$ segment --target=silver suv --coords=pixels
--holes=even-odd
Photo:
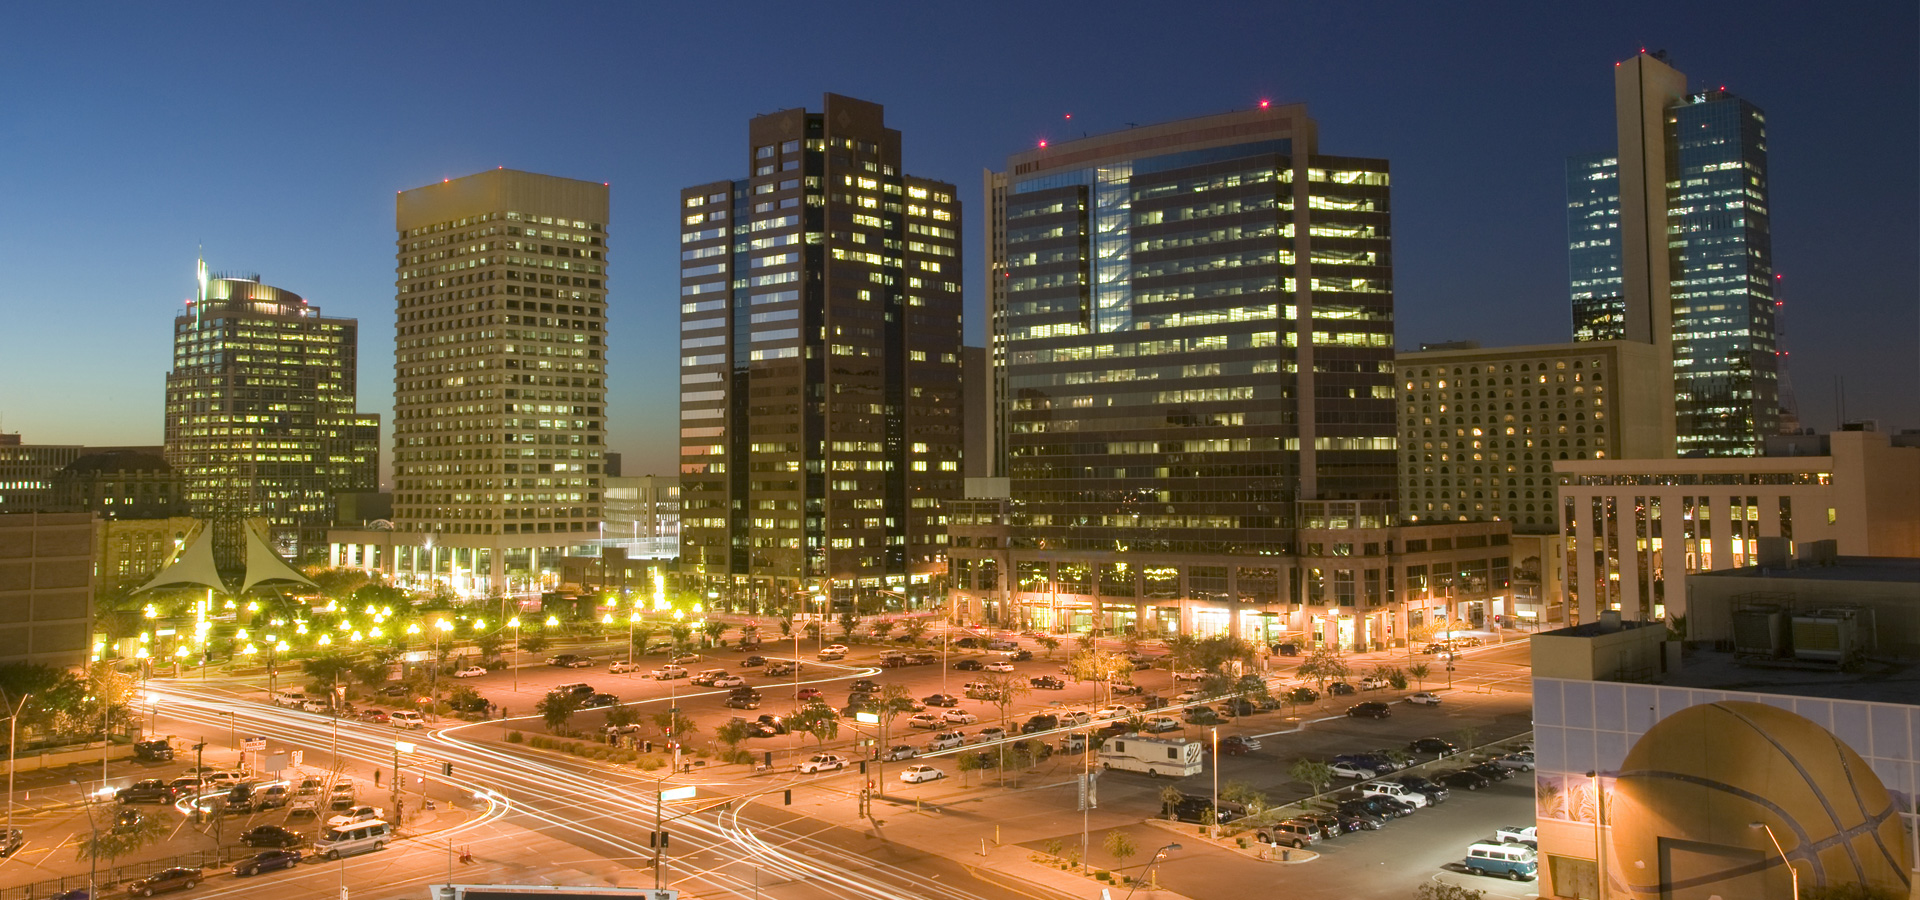
[[[1305,848],[1321,839],[1319,828],[1312,822],[1295,819],[1289,819],[1276,824],[1259,828],[1257,832],[1257,839],[1263,843],[1281,845],[1298,849]]]

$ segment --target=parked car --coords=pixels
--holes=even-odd
[[[1496,832],[1496,839],[1502,843],[1523,843],[1532,846],[1537,845],[1537,826],[1527,825],[1529,826],[1506,826],[1499,828]]]
[[[358,715],[359,720],[377,724],[384,724],[388,723],[390,717],[386,711],[378,709],[367,709]]]
[[[1515,776],[1515,770],[1501,766],[1489,761],[1477,763],[1467,767],[1468,770],[1482,775],[1490,780],[1503,781],[1510,779]]]
[[[817,654],[817,659],[823,661],[835,661],[843,659],[847,652],[845,648],[835,649],[831,646],[820,650]]]
[[[980,730],[974,736],[974,743],[986,743],[1005,739],[1009,736],[1007,730],[1000,726],[990,726]]]
[[[1092,713],[1092,719],[1127,718],[1137,714],[1141,711],[1129,705],[1115,703],[1099,708]]]
[[[709,684],[714,687],[736,687],[745,685],[748,682],[742,677],[737,675],[727,674],[714,678]]]
[[[1387,704],[1376,701],[1364,701],[1351,706],[1347,711],[1347,716],[1357,718],[1363,717],[1374,718],[1390,718],[1391,712]]]
[[[946,723],[940,716],[932,713],[920,713],[909,717],[906,723],[909,727],[933,730],[937,730],[945,727]]]
[[[955,707],[959,705],[961,699],[949,694],[937,693],[923,698],[923,702],[930,707]]]
[[[1001,673],[1010,673],[1015,671],[1015,667],[1011,662],[1003,661],[994,661],[984,665],[984,670],[988,672]]]
[[[1491,761],[1505,768],[1521,771],[1533,771],[1535,767],[1535,760],[1532,752],[1524,753],[1511,753],[1500,756]]]
[[[963,671],[978,671],[983,668],[983,664],[977,659],[963,659],[956,662],[952,665],[952,669]]]
[[[137,742],[133,745],[136,757],[143,761],[169,761],[175,759],[175,752],[167,740],[161,739]]]
[[[1298,819],[1290,819],[1268,826],[1264,826],[1256,830],[1256,838],[1263,843],[1281,845],[1299,849],[1305,848],[1321,840],[1319,827],[1311,822]]]
[[[948,724],[965,726],[975,724],[979,721],[977,716],[962,709],[955,708],[944,711],[941,715],[942,720]]]
[[[623,660],[612,663],[609,667],[608,671],[612,674],[626,674],[640,671],[640,666],[630,660]]]
[[[1030,717],[1021,727],[1021,734],[1030,734],[1053,729],[1059,727],[1059,721],[1057,716],[1052,714],[1037,714]]]
[[[690,681],[694,685],[711,686],[715,678],[730,674],[726,670],[722,669],[710,669],[691,676]]]
[[[1239,735],[1233,735],[1218,740],[1219,752],[1228,755],[1241,755],[1260,750],[1262,746],[1261,742],[1256,738]]]
[[[755,722],[764,729],[772,729],[772,734],[788,734],[789,730],[782,717],[770,714],[761,714]]]
[[[339,815],[331,817],[327,820],[327,826],[335,828],[360,822],[383,819],[383,808],[368,806],[359,806]]]
[[[1425,808],[1433,803],[1425,794],[1393,781],[1377,781],[1361,785],[1360,790],[1363,796],[1386,796],[1411,805],[1417,808]]]
[[[1352,695],[1356,693],[1357,689],[1350,683],[1342,681],[1338,681],[1328,684],[1328,695],[1335,696]]]
[[[797,771],[802,774],[813,774],[828,771],[836,771],[846,768],[848,760],[835,754],[824,753],[815,755],[797,766]]]
[[[743,667],[763,667],[767,665],[768,661],[763,657],[755,655],[746,657],[740,664]]]
[[[1391,682],[1387,679],[1375,676],[1367,676],[1362,679],[1360,685],[1360,689],[1364,691],[1378,690],[1387,688],[1391,686]]]
[[[796,662],[789,662],[784,661],[770,663],[766,666],[764,674],[770,677],[779,677],[793,674],[800,670],[800,664]]]
[[[1410,742],[1407,749],[1411,752],[1433,754],[1439,757],[1446,757],[1458,752],[1458,747],[1452,743],[1435,737],[1423,737]]]
[[[1216,808],[1211,799],[1204,796],[1183,796],[1180,800],[1166,808],[1166,817],[1178,821],[1194,823],[1206,823],[1208,812],[1211,808],[1217,824],[1227,824],[1244,816],[1246,812],[1244,805],[1229,801],[1221,801]]]
[[[453,677],[462,678],[479,677],[487,674],[488,670],[483,667],[477,666],[467,666],[457,670],[452,673]]]
[[[1410,695],[1405,699],[1411,704],[1431,706],[1437,706],[1441,704],[1442,700],[1437,694],[1429,691],[1422,691]]]
[[[1292,818],[1304,822],[1311,823],[1320,829],[1320,833],[1323,840],[1329,840],[1342,836],[1349,830],[1344,827],[1339,817],[1331,814],[1319,812],[1304,812]]]
[[[202,879],[201,870],[197,868],[179,867],[169,867],[147,876],[128,883],[127,891],[130,896],[152,896],[157,893],[193,889]]]
[[[761,704],[761,698],[758,693],[744,695],[734,694],[729,696],[725,704],[728,708],[739,709],[757,709]]]
[[[1447,788],[1424,777],[1411,775],[1400,777],[1394,780],[1402,785],[1425,794],[1433,805],[1446,801],[1451,795]]]
[[[1183,716],[1185,721],[1192,724],[1207,725],[1220,723],[1221,719],[1212,708],[1204,706],[1197,706],[1186,709]]]
[[[1030,688],[1044,690],[1064,690],[1066,686],[1065,682],[1057,676],[1044,675],[1029,678]]]
[[[902,744],[893,746],[883,754],[882,758],[887,761],[897,761],[912,758],[918,755],[918,750],[910,745]]]
[[[1351,762],[1336,762],[1329,763],[1333,777],[1357,780],[1363,780],[1377,777],[1380,773],[1370,767],[1364,766]]]
[[[546,664],[551,666],[572,668],[589,667],[594,664],[592,658],[570,653],[563,653],[547,659]]]
[[[619,698],[611,693],[595,692],[581,701],[580,709],[590,709],[610,707],[619,704]]]
[[[1031,651],[1023,649],[1019,649],[1006,652],[1008,661],[1014,662],[1031,661],[1033,658]]]
[[[1150,734],[1164,733],[1181,730],[1183,726],[1178,720],[1167,716],[1156,716],[1146,720],[1143,727],[1143,732]]]
[[[253,876],[263,872],[296,867],[303,857],[299,850],[291,849],[275,849],[259,853],[238,863],[233,867],[232,872],[235,876]]]
[[[900,780],[904,783],[921,783],[938,780],[946,777],[944,772],[940,769],[931,765],[917,764],[906,768],[900,775]]]
[[[1446,772],[1436,775],[1435,780],[1439,783],[1450,788],[1476,791],[1487,786],[1492,782],[1487,777],[1476,772],[1462,769]]]
[[[136,810],[128,809],[119,811],[110,830],[116,834],[123,834],[135,831],[146,821],[145,815]]]
[[[930,738],[925,748],[927,752],[937,752],[955,748],[962,746],[966,743],[964,735],[955,731],[936,733]]]
[[[0,859],[9,857],[19,850],[24,844],[24,834],[19,828],[0,830]]]
[[[1293,703],[1299,704],[1314,703],[1320,699],[1320,693],[1310,688],[1302,686],[1291,689],[1285,693],[1285,699]]]
[[[1384,820],[1410,815],[1415,811],[1412,806],[1384,796],[1362,796],[1341,801],[1337,807],[1339,812],[1350,814],[1363,814],[1377,816]]]
[[[656,668],[649,676],[657,680],[671,680],[688,677],[688,672],[684,667],[672,664]]]
[[[850,648],[844,644],[834,643],[829,644],[822,648],[823,652],[845,654],[849,652]]]
[[[115,792],[115,799],[121,803],[147,802],[170,803],[177,797],[178,792],[174,787],[159,779],[143,779]]]
[[[389,714],[389,723],[399,728],[416,729],[423,728],[426,724],[423,716],[418,712],[410,710],[398,710]]]

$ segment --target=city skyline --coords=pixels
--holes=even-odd
[[[1564,158],[1612,142],[1610,63],[1661,47],[1702,87],[1725,86],[1769,111],[1776,257],[1793,323],[1787,335],[1803,422],[1824,429],[1835,422],[1835,377],[1846,377],[1847,414],[1914,426],[1912,143],[1882,137],[1912,132],[1913,50],[1895,26],[1849,36],[1846,67],[1837,66],[1841,22],[1791,22],[1784,7],[1758,7],[1737,23],[1696,10],[1657,18],[1650,6],[1563,38],[1573,20],[1489,13],[1471,22],[1423,20],[1424,10],[1378,24],[1366,51],[1314,47],[1287,58],[1257,52],[1261,26],[1230,36],[1167,38],[1171,52],[1217,45],[1206,73],[1175,65],[1093,77],[1085,53],[1062,53],[1040,78],[1015,77],[1005,65],[1032,45],[981,26],[856,26],[854,41],[917,32],[931,42],[878,80],[875,66],[836,62],[778,90],[730,76],[671,95],[654,84],[694,57],[670,47],[641,64],[533,63],[510,99],[537,97],[562,112],[596,109],[541,85],[559,77],[612,78],[636,99],[597,130],[559,143],[519,129],[484,134],[472,125],[488,108],[476,97],[429,113],[412,108],[385,77],[334,72],[324,57],[378,58],[386,40],[277,12],[153,21],[129,14],[100,35],[124,60],[84,73],[30,48],[14,62],[34,78],[71,77],[20,104],[8,165],[21,206],[47,212],[6,225],[6,240],[22,260],[21,296],[74,294],[46,283],[84,264],[59,239],[62,218],[84,210],[115,250],[108,265],[88,263],[98,311],[88,340],[116,363],[72,371],[66,350],[77,336],[60,303],[16,301],[0,426],[32,443],[141,444],[159,441],[163,405],[158,381],[169,347],[152,337],[192,289],[190,260],[201,244],[224,265],[274,272],[333,313],[364,321],[360,407],[393,421],[386,375],[392,250],[381,241],[385,193],[500,166],[575,178],[610,180],[623,276],[610,294],[609,449],[626,453],[629,472],[671,472],[678,448],[661,423],[674,420],[672,331],[678,187],[725,176],[745,118],[838,91],[884,103],[917,173],[965,185],[983,168],[1038,143],[1272,102],[1307,102],[1323,125],[1395,164],[1397,344],[1474,338],[1486,345],[1564,342],[1572,330],[1565,304]],[[197,61],[178,62],[155,37],[301,39],[287,65],[250,80]],[[312,135],[312,146],[256,161],[217,142],[234,108],[268,132]],[[589,43],[597,49],[644,49],[689,20],[668,15],[656,33],[615,11]],[[448,62],[460,41],[505,24],[504,8],[481,8],[408,67]],[[968,343],[983,341],[983,285],[974,264],[966,269]],[[275,211],[273,228],[225,214],[229,194]],[[107,155],[103,135],[144,134],[146,154]],[[976,227],[968,227],[962,255],[983,258]],[[1339,22],[1306,15],[1308,30],[1336,33]],[[63,206],[45,196],[53,187],[78,194]],[[1881,173],[1866,191],[1847,171]],[[153,70],[132,86],[123,73],[144,64]],[[1244,20],[1249,8],[1225,8],[1221,20]],[[1495,149],[1456,135],[1487,133]],[[1845,167],[1822,158],[1845,148]]]

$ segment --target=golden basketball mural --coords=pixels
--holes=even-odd
[[[1632,747],[1618,773],[1611,773],[1604,815],[1609,824],[1606,877],[1615,890],[1633,898],[1749,896],[1762,884],[1786,884],[1783,861],[1759,823],[1769,826],[1799,874],[1801,888],[1859,882],[1909,892],[1910,861],[1904,828],[1892,797],[1861,757],[1819,725],[1792,712],[1761,703],[1729,701],[1690,707],[1659,722]]]

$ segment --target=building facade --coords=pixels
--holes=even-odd
[[[0,435],[0,513],[50,511],[57,502],[54,476],[87,451],[81,445],[38,445],[22,443],[19,435]]]
[[[357,412],[357,320],[325,316],[301,296],[263,283],[257,275],[210,275],[201,263],[199,295],[174,322],[173,366],[166,381],[165,456],[183,483],[188,508],[195,517],[231,521],[262,516],[270,522],[275,550],[294,559],[320,553],[334,516],[332,493],[377,489],[379,418]],[[239,546],[216,547],[224,565],[239,563]]]
[[[8,612],[0,626],[0,663],[26,662],[61,667],[86,666],[92,655],[92,620],[95,589],[95,518],[89,513],[0,513],[0,608]]]
[[[1652,346],[1623,340],[1515,347],[1438,349],[1398,354],[1401,515],[1408,521],[1506,520],[1520,533],[1552,533],[1558,530],[1554,470],[1560,460],[1670,457],[1672,444],[1671,391]]]
[[[1920,556],[1920,448],[1894,446],[1886,435],[1871,431],[1842,431],[1830,435],[1826,455],[1715,459],[1637,459],[1556,461],[1568,604],[1579,622],[1593,622],[1602,611],[1617,610],[1624,618],[1657,620],[1686,611],[1688,574],[1755,564],[1764,538],[1783,538],[1790,552],[1795,544],[1830,540],[1846,556]]]
[[[163,447],[88,452],[54,474],[55,504],[65,511],[88,511],[108,520],[166,518],[188,514],[183,481],[165,460]]]
[[[1758,455],[1763,438],[1779,429],[1780,411],[1765,113],[1725,89],[1688,93],[1685,78],[1659,54],[1641,54],[1615,67],[1618,153],[1574,157],[1568,165],[1570,291],[1576,340],[1624,339],[1650,343],[1672,355],[1675,386],[1677,450],[1685,456]]]
[[[961,493],[961,210],[952,185],[904,174],[900,132],[886,127],[881,106],[828,93],[819,112],[793,108],[751,119],[746,161],[751,177],[692,186],[681,192],[681,538],[684,573],[696,588],[726,601],[787,602],[801,595],[830,594],[842,602],[885,592],[919,600],[945,571],[943,503]]]
[[[648,475],[644,476],[615,476],[606,478],[604,542],[629,546],[629,556],[650,558],[678,556],[680,529],[680,487],[677,479]]]
[[[396,317],[394,472],[391,529],[342,530],[331,535],[333,564],[383,570],[410,584],[442,584],[460,593],[531,590],[554,581],[556,561],[568,547],[598,539],[604,510],[608,210],[608,185],[501,168],[401,192],[396,199]]]

